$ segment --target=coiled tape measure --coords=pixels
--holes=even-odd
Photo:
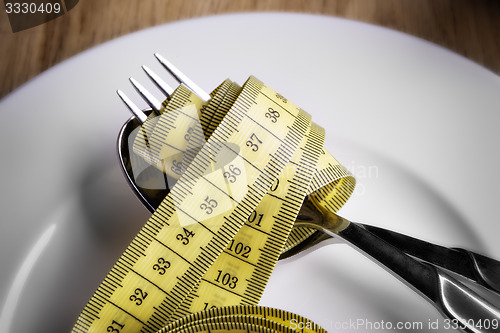
[[[284,311],[254,306],[258,302],[281,252],[298,244],[313,233],[312,229],[292,228],[296,216],[306,195],[312,195],[322,205],[334,213],[346,202],[354,189],[354,177],[323,148],[324,130],[312,122],[308,114],[254,77],[250,77],[242,87],[228,80],[214,90],[209,101],[205,102],[181,84],[165,102],[159,113],[152,112],[131,141],[135,155],[136,168],[142,165],[153,165],[176,183],[107,275],[77,319],[73,332],[102,332],[125,333],[134,332],[203,332],[226,331],[259,332],[294,332],[293,320],[308,321]],[[323,332],[319,326],[312,325],[309,332]]]

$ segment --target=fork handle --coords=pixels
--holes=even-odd
[[[460,248],[453,248],[452,250],[466,254],[472,262],[475,270],[476,280],[481,282],[479,283],[483,285],[499,292],[500,292],[500,262],[491,258],[475,253],[471,251]]]
[[[500,320],[500,310],[495,306],[461,283],[434,266],[419,261],[409,256],[397,248],[358,225],[351,223],[344,229],[335,234],[381,264],[392,273],[422,294],[435,305],[438,310],[451,319],[464,331],[481,333],[486,332],[498,332],[498,326],[494,329],[495,325],[481,325],[480,323],[498,324]]]
[[[500,262],[491,258],[484,256],[462,248],[450,248],[434,244],[415,238],[378,227],[370,225],[362,225],[365,229],[379,237],[394,245],[406,253],[423,260],[457,273],[468,278],[485,287],[500,293]]]

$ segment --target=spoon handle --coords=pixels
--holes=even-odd
[[[434,266],[419,261],[409,256],[394,246],[356,224],[351,223],[342,230],[335,232],[339,237],[373,259],[401,280],[419,292],[435,305],[438,310],[456,323],[457,327],[467,332],[498,332],[498,326],[494,325],[500,322],[500,309],[489,302],[460,282]],[[331,234],[333,230],[325,230]],[[332,218],[338,219],[332,214]],[[484,326],[486,322],[490,323]]]

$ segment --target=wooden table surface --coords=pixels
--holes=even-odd
[[[500,0],[494,0],[162,0],[81,0],[74,8],[61,17],[30,29],[13,33],[4,8],[0,14],[0,98],[4,96],[31,78],[60,62],[84,50],[107,41],[138,30],[173,21],[210,15],[243,12],[269,11],[299,12],[329,15],[351,19],[387,27],[414,35],[450,49],[480,64],[500,75]]]

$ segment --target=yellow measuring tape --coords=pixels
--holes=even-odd
[[[259,300],[280,253],[298,244],[315,231],[302,228],[292,229],[295,218],[306,195],[313,194],[321,205],[335,212],[346,202],[354,188],[354,178],[323,148],[324,130],[312,122],[308,114],[254,77],[250,77],[242,88],[228,79],[212,92],[210,101],[205,102],[181,84],[164,104],[159,113],[152,113],[138,131],[132,143],[136,155],[135,164],[152,164],[176,183],[111,270],[81,313],[74,327],[73,332],[154,332],[187,318],[195,318],[179,326],[169,326],[163,330],[174,331],[190,325],[191,332],[239,330],[251,331],[259,327],[281,332],[296,328],[269,320],[261,308],[236,308],[226,313],[227,305],[256,305]],[[287,317],[287,313],[279,310],[274,318]],[[322,330],[316,326],[311,332]]]
[[[159,333],[188,332],[213,332],[218,330],[223,331],[260,332],[295,332],[298,330],[302,332],[309,333],[315,332],[322,333],[326,331],[315,323],[301,316],[282,310],[264,307],[252,306],[232,306],[216,308],[195,313],[180,319],[163,328]]]

